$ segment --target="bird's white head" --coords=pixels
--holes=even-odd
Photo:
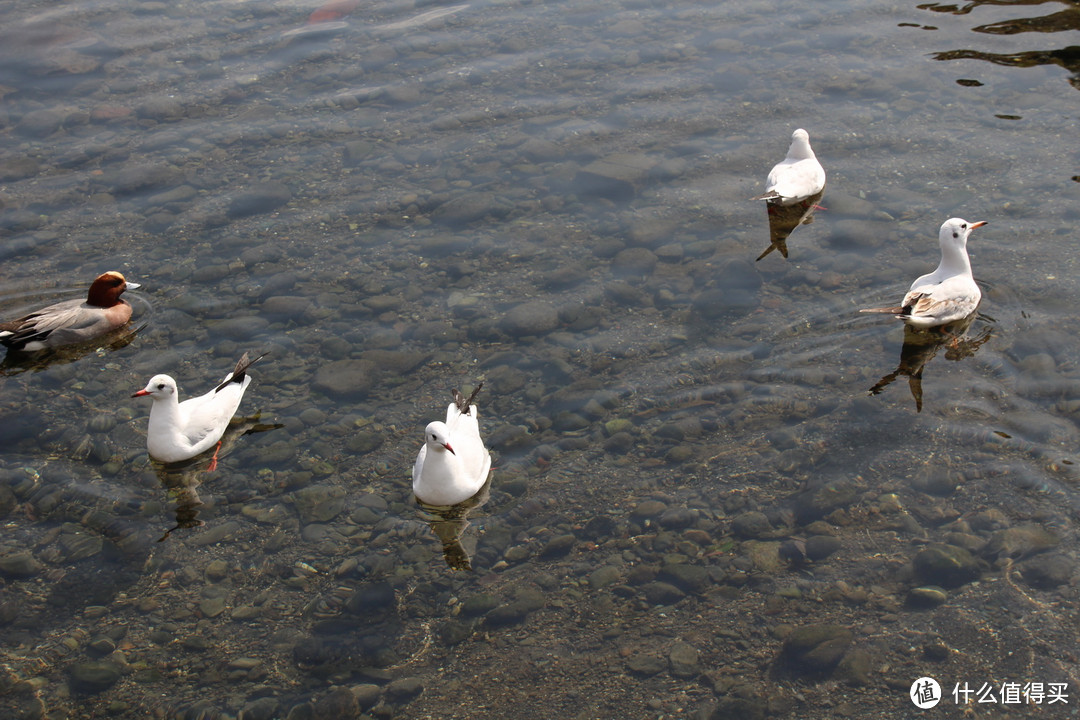
[[[452,447],[449,440],[449,429],[445,423],[440,421],[435,421],[428,424],[425,431],[425,441],[430,451],[441,452],[444,450],[456,455],[456,453]]]
[[[176,395],[177,391],[176,382],[168,375],[161,374],[151,378],[145,388],[132,394],[132,397],[138,397],[149,396],[155,401]]]
[[[809,136],[806,130],[800,128],[793,131],[792,138],[787,157],[790,159],[805,159],[815,157],[809,141]]]
[[[951,218],[941,225],[939,236],[939,241],[943,250],[947,248],[966,249],[967,240],[972,230],[987,224],[985,221],[969,222],[961,218]]]

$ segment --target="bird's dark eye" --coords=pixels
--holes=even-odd
[[[165,386],[163,383],[160,383],[157,387],[157,389],[162,390],[166,387]]]
[[[962,229],[966,229],[967,228],[967,224],[965,223],[964,222],[961,226]]]

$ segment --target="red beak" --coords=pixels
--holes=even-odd
[[[456,453],[453,449],[449,443],[445,443],[443,444],[446,449],[447,450],[456,455]]]
[[[137,397],[149,395],[150,393],[144,389],[142,389],[132,394],[131,397]]]

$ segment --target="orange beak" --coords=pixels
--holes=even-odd
[[[988,222],[986,221],[979,221],[971,224],[971,229],[974,229],[988,224]]]
[[[131,397],[139,397],[148,395],[151,393],[147,392],[144,388],[132,394]]]

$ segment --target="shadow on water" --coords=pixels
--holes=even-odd
[[[978,311],[953,323],[937,327],[919,328],[904,324],[904,338],[899,364],[894,371],[882,377],[869,391],[871,395],[878,395],[890,384],[900,376],[908,376],[908,384],[918,412],[922,411],[923,401],[922,379],[925,367],[937,354],[942,347],[946,348],[945,359],[956,361],[973,356],[977,350],[992,337],[992,327],[981,327],[976,337],[966,336],[978,316]]]
[[[472,556],[475,552],[478,538],[475,533],[466,538],[466,530],[470,527],[469,516],[473,511],[483,506],[490,499],[490,489],[493,473],[489,473],[488,478],[477,494],[465,501],[454,506],[442,507],[429,505],[417,500],[417,504],[421,509],[423,518],[429,525],[433,533],[441,541],[444,559],[451,570],[472,571]]]
[[[174,509],[176,524],[159,538],[158,542],[166,541],[175,530],[196,528],[206,524],[197,517],[203,504],[197,490],[202,483],[202,476],[210,472],[205,465],[207,458],[212,456],[221,459],[230,454],[239,439],[244,436],[282,428],[283,424],[265,424],[259,422],[260,414],[244,418],[233,418],[221,439],[220,446],[209,450],[193,458],[175,463],[152,463],[159,480],[168,495],[175,503]]]
[[[979,59],[999,65],[1026,68],[1042,65],[1057,65],[1071,73],[1069,83],[1080,90],[1080,46],[1072,45],[1060,49],[1036,50],[1011,53],[995,53],[966,49],[937,52],[932,55],[937,60]],[[1080,30],[1080,12],[1070,4],[1066,9],[1047,15],[1030,18],[1019,18],[980,25],[971,29],[975,32],[993,35],[1016,35],[1024,33],[1054,33]],[[1022,2],[973,2],[962,6],[932,3],[919,5],[920,9],[960,15],[970,13],[982,5],[1003,6],[1016,5],[1026,7],[1034,3]]]
[[[767,203],[767,209],[770,233],[770,245],[755,259],[759,261],[775,250],[779,251],[784,258],[788,258],[787,238],[801,225],[807,225],[813,222],[814,212],[820,208],[817,204],[823,197],[824,192],[820,192],[815,195],[787,207],[777,203]]]

